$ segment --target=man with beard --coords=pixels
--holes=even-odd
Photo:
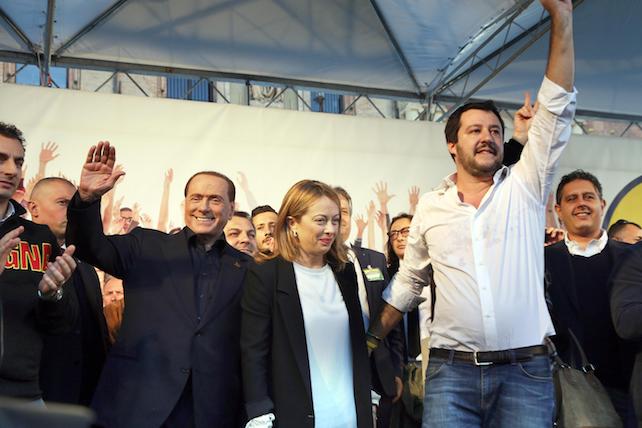
[[[532,427],[551,426],[554,407],[553,388],[548,350],[544,343],[546,337],[554,333],[543,290],[544,271],[543,260],[546,203],[559,158],[570,136],[575,107],[572,0],[540,0],[551,18],[550,44],[546,74],[538,95],[539,108],[533,117],[520,161],[510,168],[503,166],[503,121],[492,102],[467,104],[459,108],[449,117],[445,130],[448,150],[455,162],[456,172],[445,179],[441,185],[421,198],[411,224],[403,265],[384,294],[386,302],[379,318],[371,324],[367,339],[369,349],[375,349],[383,337],[403,316],[424,300],[420,294],[429,281],[429,265],[433,267],[436,298],[432,322],[427,322],[431,347],[426,379],[423,427],[461,426],[513,426]]]
[[[251,214],[253,223],[256,230],[256,240],[259,254],[257,256],[258,259],[269,259],[275,256],[275,246],[276,242],[274,238],[275,229],[278,215],[276,211],[269,205],[262,205],[253,209]]]
[[[596,176],[581,170],[576,170],[562,177],[557,189],[555,210],[566,228],[564,240],[545,248],[546,281],[551,314],[557,334],[553,339],[560,357],[566,362],[578,366],[577,352],[570,336],[569,329],[577,338],[589,361],[595,368],[595,374],[605,387],[616,409],[622,418],[625,426],[635,426],[631,402],[628,390],[632,370],[634,354],[629,345],[619,338],[613,326],[609,302],[610,287],[608,281],[616,262],[622,259],[629,245],[608,238],[606,231],[601,228],[603,214],[606,203],[602,196],[602,187]]]

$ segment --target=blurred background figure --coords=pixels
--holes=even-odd
[[[614,240],[630,244],[634,244],[638,242],[642,241],[642,228],[636,223],[628,221],[623,219],[619,219],[608,228],[608,237]]]
[[[256,238],[256,232],[254,226],[248,213],[243,211],[235,211],[232,217],[227,223],[224,229],[225,240],[234,248],[247,254],[252,257],[256,256],[258,252]]]

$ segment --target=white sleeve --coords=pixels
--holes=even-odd
[[[428,247],[423,234],[422,220],[425,210],[426,198],[422,198],[418,205],[416,213],[411,223],[405,253],[404,260],[398,272],[392,279],[390,283],[383,293],[384,300],[398,310],[403,312],[407,312],[413,309],[426,299],[421,296],[425,286],[429,285],[428,277],[429,273],[430,257],[428,251]]]
[[[576,97],[577,91],[567,92],[557,84],[544,77],[538,96],[539,107],[528,133],[528,139],[520,158],[513,168],[512,173],[516,175],[527,191],[540,203],[545,204],[556,172],[560,157],[571,136],[572,130],[572,121],[575,113]]]

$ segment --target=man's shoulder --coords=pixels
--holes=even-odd
[[[544,248],[545,257],[548,257],[566,253],[568,254],[569,253],[568,248],[564,240],[561,240],[553,244],[549,245]]]
[[[52,243],[57,241],[55,237],[47,225],[35,223],[32,221],[19,216],[17,216],[15,220],[16,223],[14,227],[23,226],[25,231],[19,236],[23,240],[31,241],[33,240],[44,241]]]
[[[384,268],[386,265],[386,259],[384,254],[375,250],[363,247],[352,247],[352,248],[360,262],[362,264],[362,259],[367,258],[370,260],[371,264],[383,264]],[[367,266],[362,266],[360,267],[364,268]]]

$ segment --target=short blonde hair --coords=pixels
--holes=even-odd
[[[292,186],[285,195],[279,210],[275,233],[280,255],[288,261],[294,261],[300,254],[300,247],[298,241],[291,232],[287,222],[289,217],[299,220],[317,200],[323,197],[328,197],[340,208],[340,203],[338,195],[329,185],[315,180],[301,180]],[[325,254],[325,260],[333,269],[342,270],[348,261],[346,248],[340,240],[340,226],[330,250]]]

